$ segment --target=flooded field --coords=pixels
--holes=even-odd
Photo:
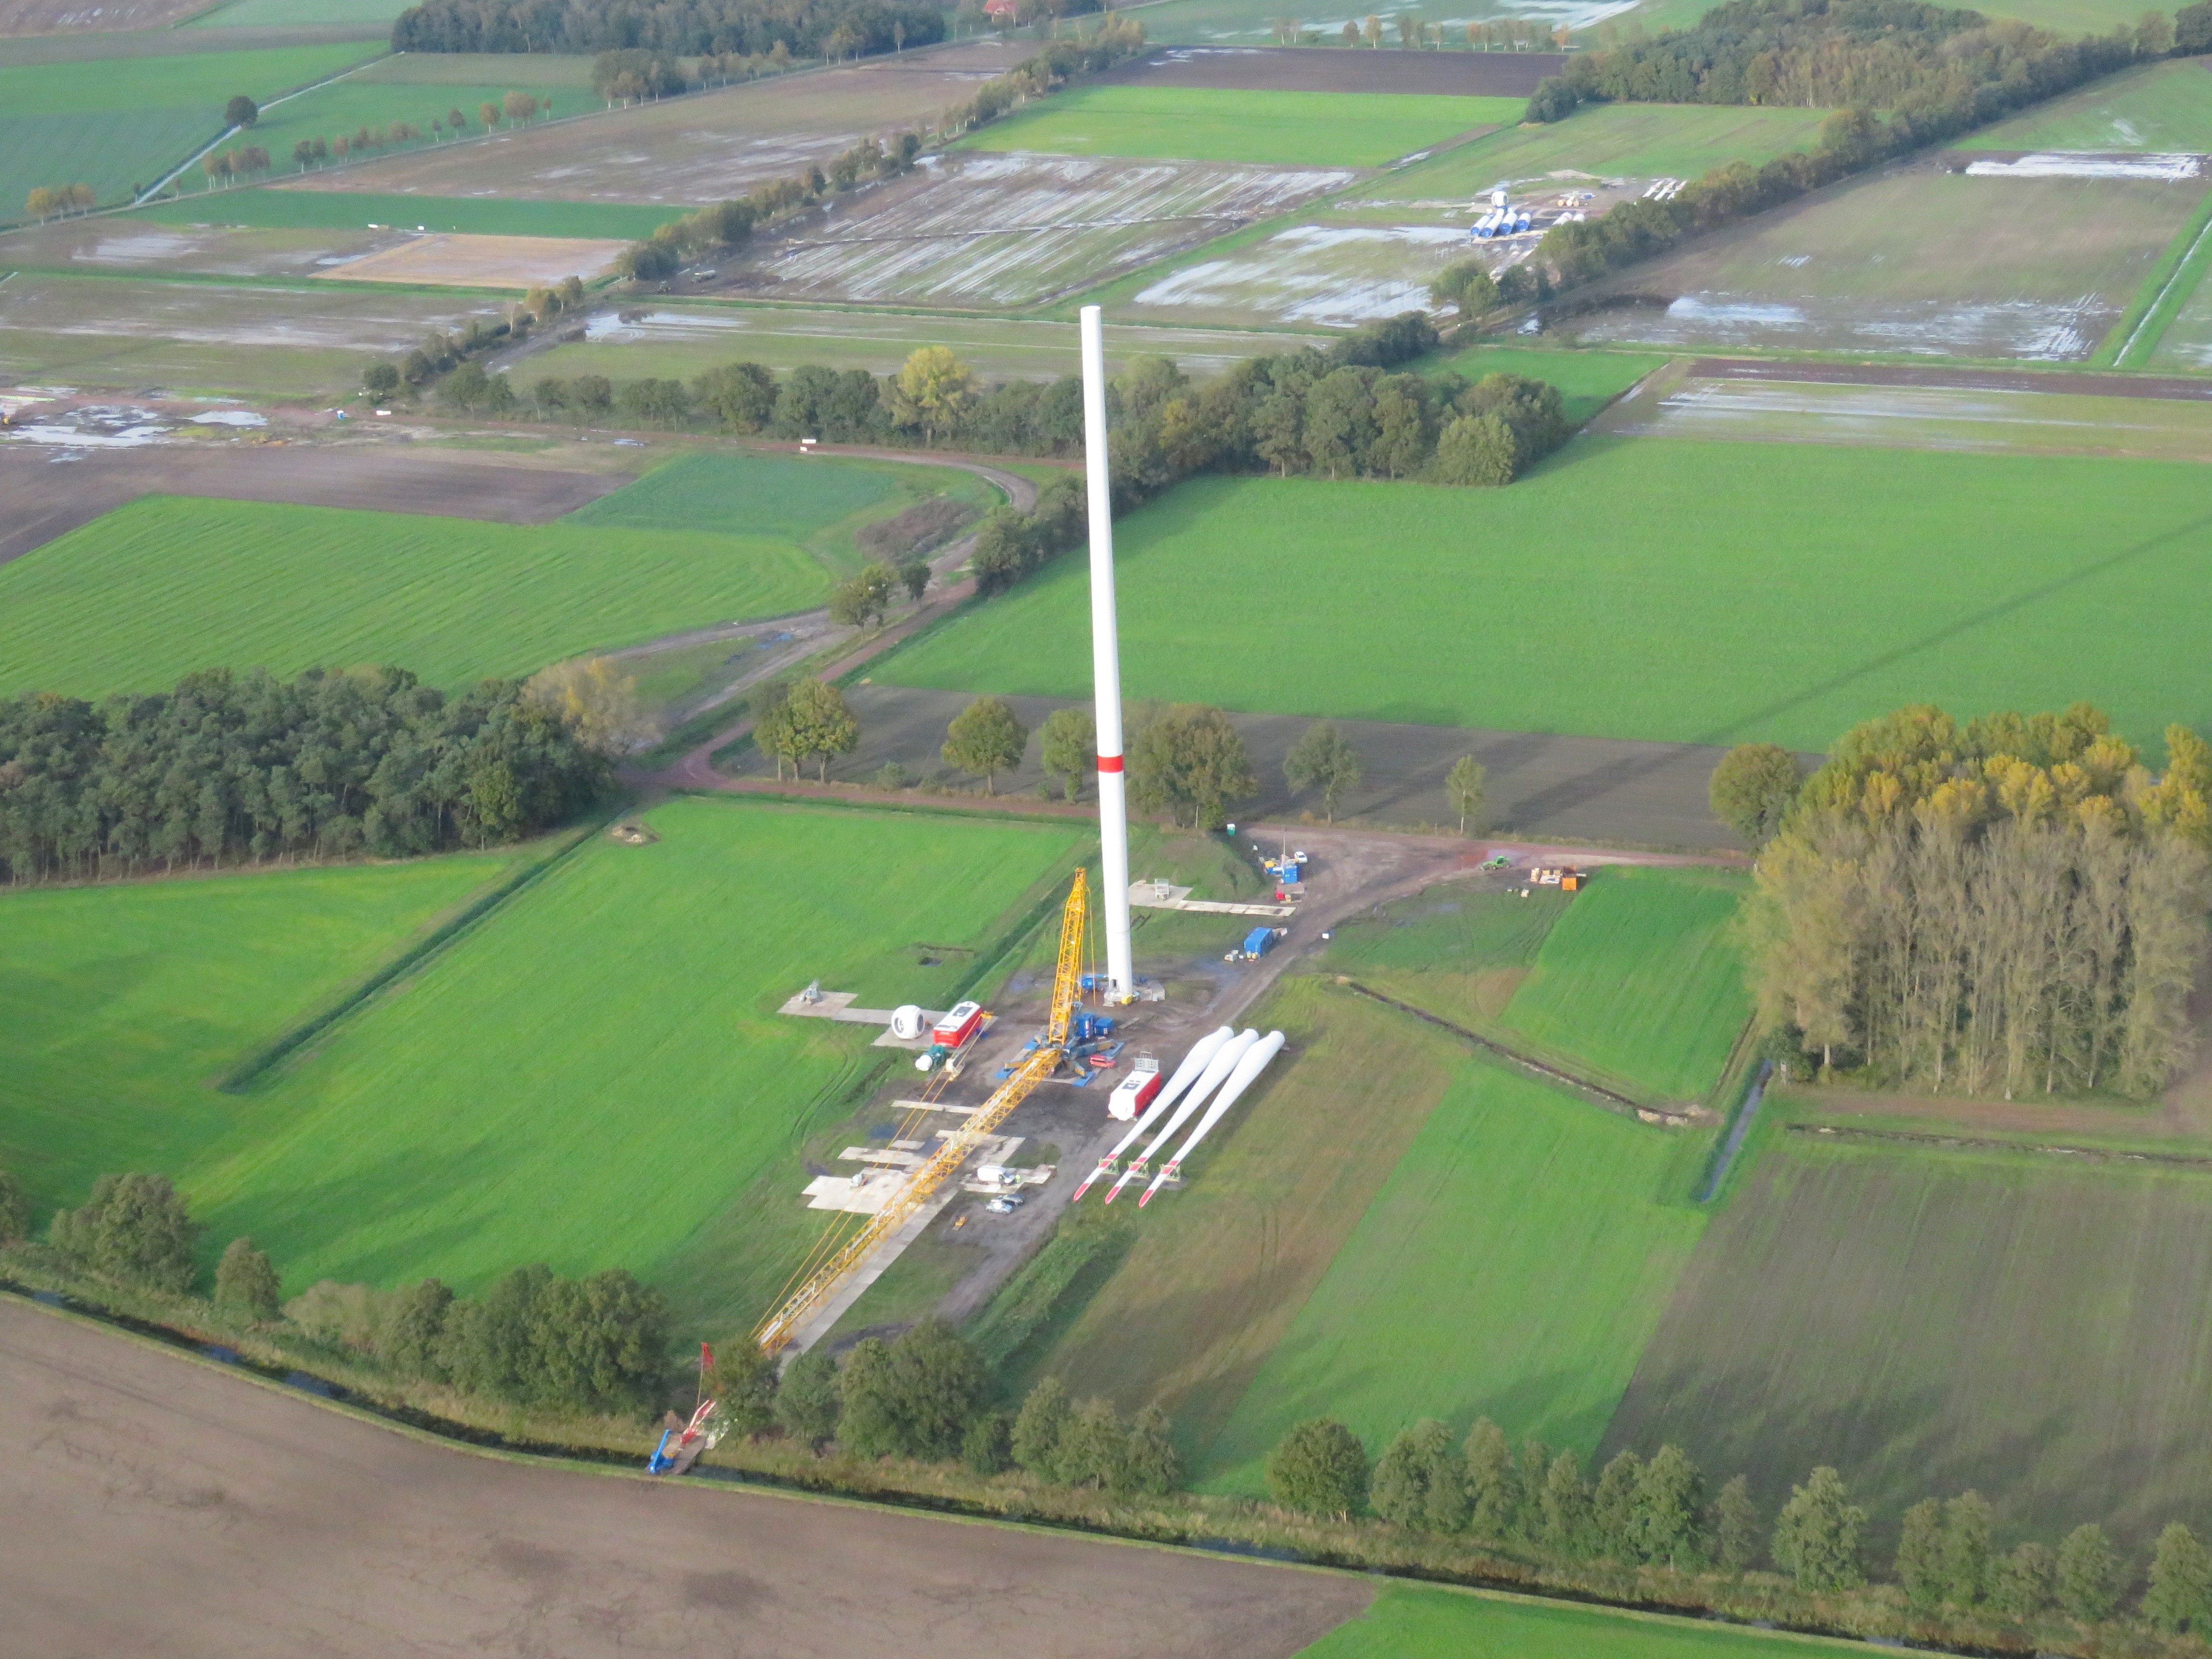
[[[17,231],[0,239],[0,264],[19,267],[57,267],[162,274],[186,272],[240,276],[310,276],[349,260],[399,244],[396,232],[365,229],[245,229],[228,227],[168,225],[132,219],[102,218],[62,222]]]
[[[1428,309],[1428,286],[1443,267],[1469,255],[1471,246],[1464,227],[1316,223],[1290,227],[1248,248],[1184,266],[1140,289],[1129,303],[1139,314],[1186,320],[1348,327],[1412,309]]]
[[[946,156],[914,178],[871,192],[775,242],[763,241],[729,273],[728,286],[738,291],[802,299],[984,307],[1032,303],[1144,264],[1351,184],[1358,175],[1347,169],[1288,169],[1209,163],[1144,162],[1091,157],[977,154]]]
[[[2090,357],[2203,195],[2202,176],[2142,178],[2043,171],[1978,176],[1922,168],[1888,173],[1764,216],[1679,254],[1638,268],[1615,285],[1621,303],[1565,319],[1556,325],[1586,341],[1626,342],[1675,348],[1776,347],[2062,362]]]

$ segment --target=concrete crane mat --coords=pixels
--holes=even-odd
[[[407,1433],[172,1352],[12,1299],[0,1303],[0,1459],[10,1471],[11,1545],[0,1561],[12,1646],[40,1652],[157,1652],[179,1659],[382,1659],[392,1654],[560,1652],[566,1659],[608,1659],[647,1650],[671,1659],[720,1659],[738,1650],[807,1659],[893,1651],[918,1659],[1286,1659],[1370,1604],[1375,1585],[1364,1579],[1045,1534],[748,1490],[660,1483],[479,1455]]]

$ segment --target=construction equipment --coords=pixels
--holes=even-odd
[[[912,1217],[959,1169],[1004,1120],[1058,1067],[1068,1043],[1081,974],[1089,908],[1086,874],[1078,869],[1064,907],[1059,951],[1046,1029],[1036,1048],[1024,1057],[1009,1078],[946,1139],[938,1152],[916,1168],[902,1188],[853,1237],[831,1249],[817,1249],[817,1261],[801,1269],[803,1278],[752,1334],[769,1355],[779,1352],[793,1340],[799,1324],[881,1243]]]

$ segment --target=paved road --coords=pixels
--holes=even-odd
[[[0,1552],[1,1650],[65,1659],[146,1653],[168,1659],[393,1659],[393,1656],[702,1659],[849,1659],[862,1653],[904,1659],[1285,1659],[1370,1604],[1373,1581],[728,1488],[678,1486],[489,1458],[419,1439],[12,1297],[0,1297],[0,1467],[7,1469],[7,1547]]]

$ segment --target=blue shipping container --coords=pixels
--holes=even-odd
[[[1243,948],[1246,956],[1257,957],[1265,953],[1275,940],[1273,928],[1262,927],[1255,928],[1245,939]]]

